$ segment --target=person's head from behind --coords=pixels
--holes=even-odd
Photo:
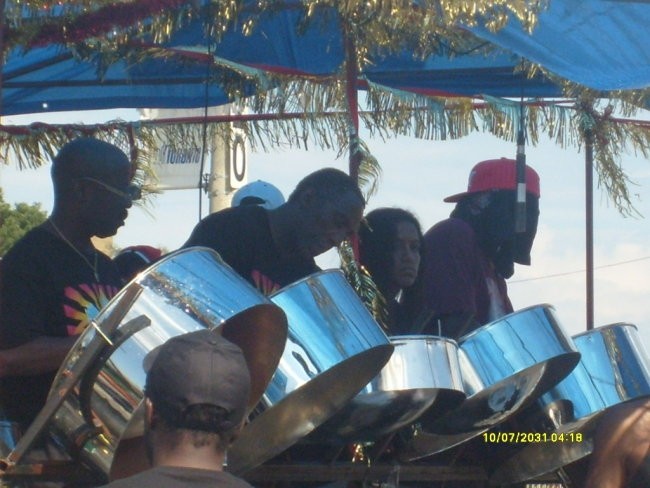
[[[451,215],[464,220],[470,224],[476,233],[481,248],[493,261],[499,273],[506,279],[514,274],[514,263],[530,265],[530,254],[537,229],[539,214],[540,182],[538,174],[528,165],[525,170],[526,188],[526,216],[525,231],[516,233],[515,224],[517,192],[517,164],[515,160],[504,158],[480,162],[475,165],[470,174],[467,191],[445,198],[446,202],[457,203]]]
[[[285,199],[279,189],[270,183],[260,180],[256,180],[245,185],[238,189],[234,194],[232,198],[231,205],[233,207],[251,205],[257,205],[269,210],[276,208],[285,203]]]
[[[124,152],[112,144],[92,138],[78,138],[63,146],[53,160],[51,171],[55,201],[55,211],[63,214],[68,218],[73,218],[92,235],[103,237],[114,235],[118,228],[123,225],[133,201],[140,197],[139,188],[131,183],[133,174],[131,162]]]
[[[112,260],[117,267],[121,278],[124,283],[131,281],[136,275],[160,259],[162,253],[160,249],[151,246],[144,245],[130,246],[123,249],[118,252]]]
[[[356,233],[363,215],[365,204],[363,195],[354,179],[342,171],[332,168],[324,168],[308,175],[300,181],[289,197],[287,204],[294,209],[293,228],[297,251],[307,257],[314,257],[338,245],[343,241]]]
[[[380,208],[367,213],[359,230],[359,241],[360,261],[370,273],[382,293],[389,299],[393,298],[398,291],[411,287],[417,279],[420,262],[420,250],[422,238],[422,233],[420,225],[416,217],[411,213],[405,210],[397,208]]]
[[[161,452],[205,452],[213,456],[222,456],[238,434],[247,413],[250,391],[250,374],[243,354],[240,348],[222,337],[218,332],[204,329],[173,337],[146,356],[144,365],[147,375],[145,388],[146,406],[146,437],[148,453],[154,466],[160,460]]]

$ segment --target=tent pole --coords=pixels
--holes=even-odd
[[[585,131],[585,195],[586,217],[586,326],[587,330],[592,330],[594,326],[594,267],[593,244],[593,134],[591,130]]]
[[[5,0],[0,0],[0,15],[1,13],[0,22],[0,119],[3,113],[3,99],[2,94],[3,78],[3,74],[5,59],[4,51],[5,49],[4,43],[5,23]]]
[[[358,103],[357,80],[358,76],[356,44],[352,35],[350,34],[348,25],[343,27],[345,43],[346,57],[346,95],[350,120],[349,137],[349,175],[356,181],[358,181],[360,161],[360,153],[358,150],[357,140],[359,135],[359,114]]]

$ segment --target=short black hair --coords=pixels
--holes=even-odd
[[[91,177],[103,180],[113,172],[116,164],[130,165],[129,159],[121,149],[110,143],[90,137],[82,137],[70,141],[62,147],[52,161],[51,174],[55,193],[66,192],[70,184],[75,178]]]
[[[392,258],[392,254],[395,248],[398,224],[402,222],[412,223],[416,227],[419,240],[422,241],[422,231],[418,219],[409,211],[399,208],[391,208],[385,207],[373,210],[366,215],[359,229],[359,243],[360,261],[370,273],[376,283],[381,287],[382,284],[390,282],[390,274],[391,267],[387,265]]]
[[[327,199],[344,194],[349,192],[357,196],[363,206],[365,206],[365,199],[357,183],[351,176],[344,172],[335,168],[323,168],[308,175],[301,180],[290,195],[288,199],[289,202],[295,202],[299,196],[308,189],[312,190],[316,196],[322,199]]]
[[[214,405],[206,404],[191,405],[181,412],[169,407],[163,400],[157,400],[150,398],[166,430],[170,432],[177,432],[180,436],[182,431],[190,432],[193,445],[197,448],[213,443],[218,451],[225,451],[228,447],[240,425],[233,425],[227,418],[229,414],[225,409]]]
[[[221,434],[229,431],[238,426],[228,419],[231,413],[221,407],[209,404],[199,404],[191,405],[182,410],[172,407],[163,399],[156,398],[149,396],[159,414],[171,428],[178,429],[201,431]]]

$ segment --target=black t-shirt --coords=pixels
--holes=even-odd
[[[212,248],[239,274],[267,295],[281,288],[320,270],[312,258],[307,259],[296,256],[285,256],[276,246],[272,238],[267,211],[260,206],[241,206],[226,209],[208,216],[198,223],[184,247],[201,246]]]
[[[214,488],[251,488],[251,485],[227,472],[189,468],[165,466],[161,466],[152,468],[130,477],[115,481],[105,486],[105,488],[146,488],[150,487],[155,488],[175,488],[179,487]]]
[[[119,290],[120,284],[119,273],[108,256],[97,252],[97,269],[100,280],[96,280],[93,270],[70,245],[41,227],[37,227],[26,234],[2,259],[0,277],[0,349],[6,349],[16,347],[42,336],[61,337],[80,334],[88,324]],[[0,392],[2,405],[8,418],[19,422],[24,429],[34,418],[45,402],[56,371],[40,375],[7,377],[0,379]],[[94,256],[86,256],[90,263],[94,264]]]

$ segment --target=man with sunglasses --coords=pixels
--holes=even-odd
[[[56,372],[78,336],[102,307],[116,294],[121,285],[119,272],[111,259],[95,248],[90,238],[112,236],[124,223],[133,200],[139,197],[139,189],[131,184],[133,173],[129,158],[117,146],[92,138],[79,138],[63,146],[53,161],[51,171],[54,193],[53,211],[45,222],[27,233],[3,258],[0,276],[0,399],[6,417],[26,429],[44,405]]]

